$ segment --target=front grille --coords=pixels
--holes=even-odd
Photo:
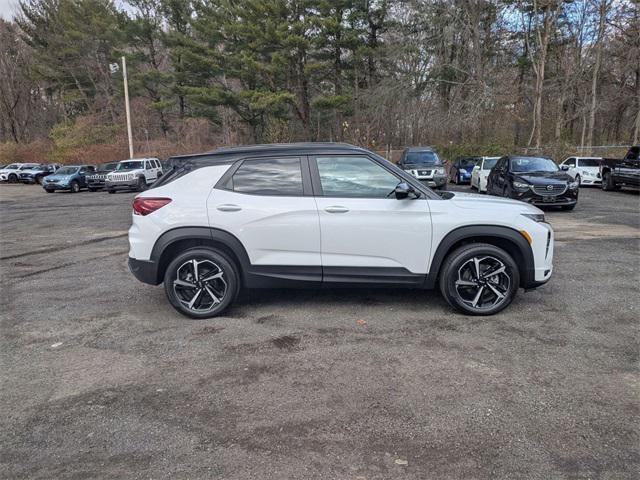
[[[106,174],[95,174],[85,177],[89,180],[102,180],[106,179]]]
[[[537,194],[543,196],[558,196],[564,194],[567,189],[567,185],[559,184],[551,184],[549,185],[536,185],[532,186],[532,190]]]
[[[418,174],[421,175],[427,176],[431,174],[431,170],[420,170],[419,169]]]
[[[133,176],[130,175],[132,174],[124,173],[122,174],[111,174],[109,178],[110,181],[125,181],[132,180]]]

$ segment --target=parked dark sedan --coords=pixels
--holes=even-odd
[[[92,192],[96,191],[105,187],[105,183],[106,179],[108,173],[115,171],[115,170],[119,162],[111,162],[108,163],[97,165],[95,173],[87,175],[86,179],[88,190]]]
[[[482,157],[460,157],[452,164],[449,170],[449,181],[456,184],[467,184],[471,183],[471,175],[474,167]]]
[[[572,210],[577,203],[579,183],[566,173],[560,170],[554,161],[548,158],[525,156],[505,156],[498,161],[489,174],[487,188],[489,194],[516,199],[539,206],[557,206],[565,210]]]

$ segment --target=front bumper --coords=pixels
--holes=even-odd
[[[136,178],[129,180],[115,181],[107,179],[104,184],[107,190],[113,190],[124,189],[129,190],[138,188],[138,178]]]
[[[22,183],[27,184],[31,184],[36,183],[36,181],[35,177],[28,175],[30,176],[26,176],[20,175],[19,180]]]
[[[68,183],[63,184],[61,183],[49,183],[45,182],[42,187],[46,190],[70,190],[70,184]]]
[[[88,188],[104,188],[106,183],[106,182],[105,178],[87,178],[86,180]]]
[[[140,281],[152,285],[157,285],[161,283],[158,279],[158,266],[156,262],[149,260],[140,260],[130,257],[129,256],[128,263],[129,269],[134,276]]]
[[[511,198],[525,202],[539,207],[552,206],[568,206],[575,205],[578,200],[578,189],[574,190],[567,189],[566,191],[558,195],[541,195],[535,192],[531,189],[523,192],[512,190]]]

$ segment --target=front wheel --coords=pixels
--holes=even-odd
[[[18,178],[17,175],[13,174],[10,174],[8,177],[8,183],[16,183],[18,182]]]
[[[174,308],[184,315],[197,319],[211,318],[220,314],[234,301],[239,290],[239,276],[233,262],[224,254],[215,250],[207,248],[193,248],[177,256],[168,266],[165,274],[164,281],[165,292],[169,301]]]
[[[471,315],[491,315],[499,312],[505,308],[511,303],[517,292],[520,280],[518,268],[513,259],[506,251],[489,244],[476,243],[463,246],[448,255],[442,267],[440,274],[440,289],[443,296],[452,307],[464,313]]]
[[[602,190],[607,191],[611,191],[619,189],[619,188],[615,183],[611,174],[611,172],[605,172],[602,179],[601,186]]]
[[[78,182],[74,181],[72,181],[70,185],[70,192],[73,193],[78,193],[80,190],[80,186]]]
[[[139,193],[140,192],[145,190],[147,186],[146,181],[144,177],[139,177],[138,180],[136,189]]]
[[[574,178],[575,183],[576,181],[579,187],[581,184],[581,179],[580,175],[576,175],[575,180]]]

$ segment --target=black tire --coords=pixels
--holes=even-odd
[[[109,189],[107,190],[109,194],[114,194],[115,192],[115,190],[113,189]]]
[[[450,253],[445,260],[440,271],[439,285],[442,295],[451,306],[459,311],[469,315],[477,315],[481,316],[492,315],[501,311],[511,303],[519,288],[520,276],[518,268],[512,257],[506,251],[489,244],[476,243],[463,246]],[[463,276],[470,273],[468,268],[475,269],[474,257],[481,259],[480,265],[481,275],[504,265],[504,274],[482,278],[478,282],[472,276],[467,280],[459,278],[462,272]],[[503,299],[493,293],[492,287],[496,289],[503,295]],[[458,285],[458,282],[474,283],[474,286]],[[472,306],[477,294],[481,296],[477,301],[478,305]],[[490,298],[495,298],[495,303],[488,305]],[[488,304],[483,306],[482,302]]]
[[[74,180],[70,184],[70,193],[78,193],[80,190],[80,186],[78,182]]]
[[[581,184],[581,179],[580,175],[576,175],[575,179],[573,180],[576,181],[578,184],[579,187]]]
[[[18,182],[18,178],[16,174],[10,174],[7,179],[8,183],[16,183]]]
[[[617,190],[620,188],[615,183],[611,174],[611,172],[605,172],[603,176],[601,186],[603,191],[612,191]]]
[[[45,189],[46,193],[54,193],[54,190],[52,189]]]
[[[178,312],[190,318],[199,319],[211,318],[220,314],[233,303],[240,290],[240,278],[238,269],[234,262],[223,253],[212,248],[196,247],[183,252],[172,260],[166,270],[164,278],[165,292],[170,303]],[[222,273],[223,282],[216,278],[210,282],[194,281],[193,268],[189,263],[192,259],[203,264],[204,275],[201,270],[199,276]],[[179,279],[194,284],[194,288],[185,287],[181,285],[173,285]],[[185,304],[188,300],[193,300],[199,288],[200,292],[192,308]],[[218,303],[206,292],[208,287],[217,298]]]
[[[146,181],[144,177],[139,177],[138,180],[137,184],[136,191],[140,192],[144,191],[147,187]]]

